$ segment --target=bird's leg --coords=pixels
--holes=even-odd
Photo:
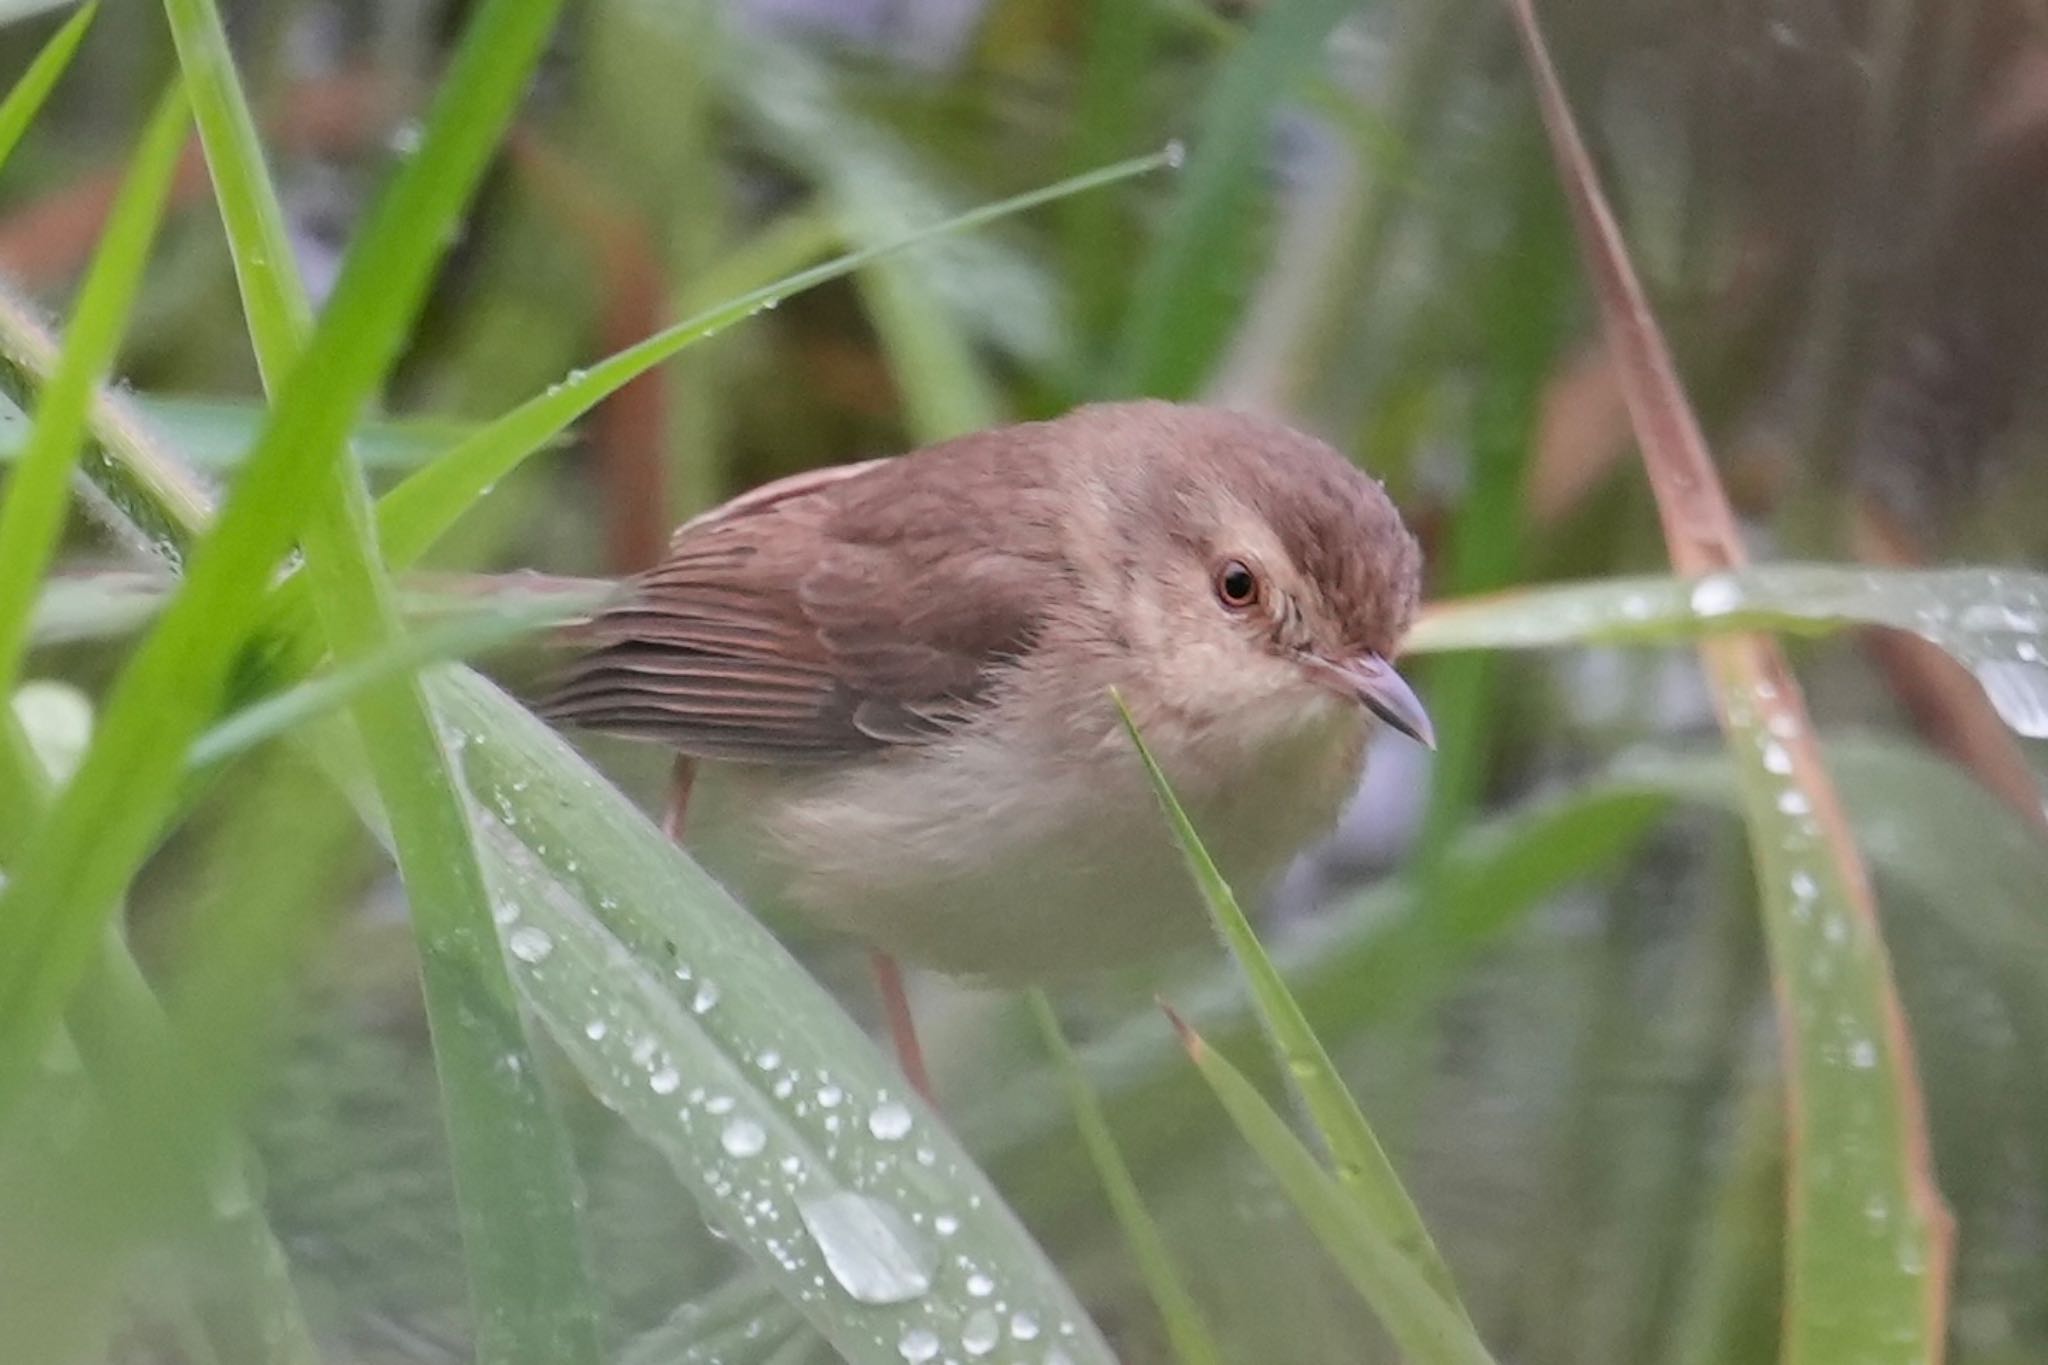
[[[681,845],[688,804],[693,785],[696,768],[695,760],[687,755],[677,754],[671,774],[669,794],[662,821],[663,834],[673,842]]]
[[[928,1102],[933,1102],[933,1092],[908,999],[901,967],[893,956],[880,950],[870,950],[870,960],[899,1065],[910,1085]]]
[[[878,950],[871,952],[871,961],[889,1031],[899,1065],[910,1084],[926,1101],[932,1100],[932,1091],[900,967],[893,957]],[[695,760],[681,753],[675,758],[662,825],[665,836],[680,846],[696,770]]]

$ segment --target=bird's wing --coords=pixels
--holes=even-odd
[[[662,563],[639,579],[631,596],[584,629],[591,644],[540,708],[552,720],[657,740],[699,757],[775,763],[832,762],[893,745],[928,742],[966,723],[990,698],[1007,667],[1033,640],[1060,573],[1053,518],[1039,514],[1045,498],[1030,480],[989,462],[1000,452],[976,448],[971,438],[953,448],[859,467],[847,474],[768,486],[683,528]],[[941,491],[927,475],[935,456],[953,465]]]

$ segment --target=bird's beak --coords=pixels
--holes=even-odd
[[[1407,683],[1386,660],[1376,653],[1369,652],[1330,666],[1335,680],[1375,715],[1390,726],[1432,750],[1436,748],[1433,726],[1421,701]]]

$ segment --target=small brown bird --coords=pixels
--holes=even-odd
[[[782,480],[682,525],[663,560],[587,628],[589,646],[542,708],[554,720],[657,741],[707,762],[692,801],[690,844],[744,901],[779,901],[906,960],[982,978],[1018,981],[1123,961],[1202,935],[1207,923],[1110,696],[1119,691],[1221,867],[1241,893],[1255,891],[1333,821],[1358,779],[1374,719],[1428,745],[1432,728],[1419,701],[1388,663],[1416,607],[1419,550],[1381,487],[1323,444],[1267,419],[1201,407],[1138,401],[1085,407],[1056,420],[985,431],[904,455]]]

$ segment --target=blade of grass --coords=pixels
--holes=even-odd
[[[598,1362],[598,1297],[590,1275],[578,1211],[581,1197],[566,1137],[529,1044],[502,953],[465,806],[422,686],[413,672],[378,666],[407,647],[392,588],[377,552],[372,506],[351,450],[328,473],[305,527],[306,575],[336,655],[353,674],[355,719],[392,832],[418,938],[436,1066],[450,1138],[479,1355],[483,1361]],[[273,392],[298,362],[311,329],[312,305],[293,269],[284,221],[212,0],[167,0],[167,10],[189,78],[259,366]],[[552,27],[553,5],[530,6],[522,27],[509,27],[497,57],[504,72],[524,79]],[[396,231],[439,231],[428,204]]]
[[[1107,1365],[1113,1358],[1072,1293],[944,1123],[904,1084],[898,1071],[769,932],[546,727],[475,674],[450,666],[431,674],[431,690],[462,764],[498,899],[509,916],[514,971],[526,998],[594,1092],[669,1161],[707,1216],[850,1362],[897,1365],[937,1343],[1003,1339],[993,1299],[1010,1306],[1009,1359],[1060,1351],[1080,1365]]]
[[[19,676],[39,584],[56,549],[68,508],[70,477],[80,455],[92,396],[113,366],[154,238],[189,122],[183,93],[175,86],[165,94],[142,137],[83,287],[57,364],[41,394],[27,448],[7,484],[0,508],[0,697],[11,696]]]
[[[130,396],[140,418],[198,469],[229,473],[240,466],[267,416],[267,405],[243,399],[161,393]],[[476,423],[436,418],[374,419],[358,427],[351,437],[365,466],[382,471],[411,471],[475,433]],[[22,455],[29,425],[28,419],[11,400],[0,394],[0,465],[16,461]]]
[[[1185,1365],[1220,1365],[1224,1358],[1195,1300],[1184,1283],[1164,1239],[1145,1206],[1127,1165],[1121,1156],[1097,1100],[1043,992],[1029,991],[1029,1004],[1054,1067],[1064,1083],[1075,1122],[1133,1256],[1164,1325],[1175,1358]]]
[[[319,493],[358,414],[395,358],[463,204],[526,81],[528,50],[537,51],[552,21],[553,7],[496,0],[477,12],[428,119],[427,137],[373,210],[303,359],[294,366],[232,498],[192,559],[183,587],[111,691],[93,745],[0,898],[0,1113],[5,1113],[86,962],[107,915],[174,807],[186,747],[216,709],[268,578],[294,537],[301,509]]]
[[[47,40],[0,106],[0,164],[4,164],[20,141],[69,63],[97,13],[99,0],[90,0]]]
[[[1738,765],[1765,915],[1767,940],[1786,1060],[1789,1222],[1783,1353],[1790,1365],[1886,1358],[1940,1361],[1946,1337],[1952,1231],[1932,1174],[1923,1102],[1867,874],[1820,753],[1796,682],[1775,642],[1763,636],[1708,639],[1700,647],[1726,737]],[[1747,554],[1705,442],[1569,108],[1530,0],[1510,2],[1622,384],[1675,569],[1691,576],[1741,568]]]
[[[1462,1316],[1427,1282],[1407,1252],[1386,1237],[1380,1225],[1347,1196],[1244,1075],[1210,1048],[1171,1009],[1167,1012],[1187,1052],[1239,1130],[1348,1279],[1370,1303],[1403,1353],[1428,1365],[1492,1365],[1493,1359]]]
[[[1422,1279],[1459,1318],[1467,1318],[1449,1271],[1391,1163],[1276,967],[1262,946],[1119,697],[1117,707],[1197,887],[1222,938],[1228,944],[1250,986],[1267,1038],[1328,1147],[1340,1188],[1385,1239],[1411,1261]]]
[[[467,658],[494,649],[535,631],[561,624],[584,613],[567,599],[540,599],[497,611],[472,613],[388,638],[372,652],[358,656],[232,713],[201,735],[189,750],[188,765],[195,770],[213,767],[291,731],[304,722],[351,703],[367,689],[420,670],[431,664]]]
[[[690,346],[788,298],[918,244],[983,225],[1032,208],[1153,171],[1171,163],[1169,153],[1161,152],[1131,159],[969,211],[887,243],[847,254],[754,290],[683,321],[595,365],[571,374],[561,383],[507,413],[388,492],[378,503],[379,527],[389,565],[395,570],[411,566],[484,492],[588,410],[646,370]]]
[[[1178,398],[1194,393],[1207,375],[1236,318],[1252,265],[1257,191],[1266,168],[1274,110],[1299,70],[1315,60],[1331,30],[1358,0],[1283,0],[1265,9],[1252,35],[1226,58],[1203,103],[1180,191],[1159,238],[1140,268],[1113,370],[1116,392]]]

